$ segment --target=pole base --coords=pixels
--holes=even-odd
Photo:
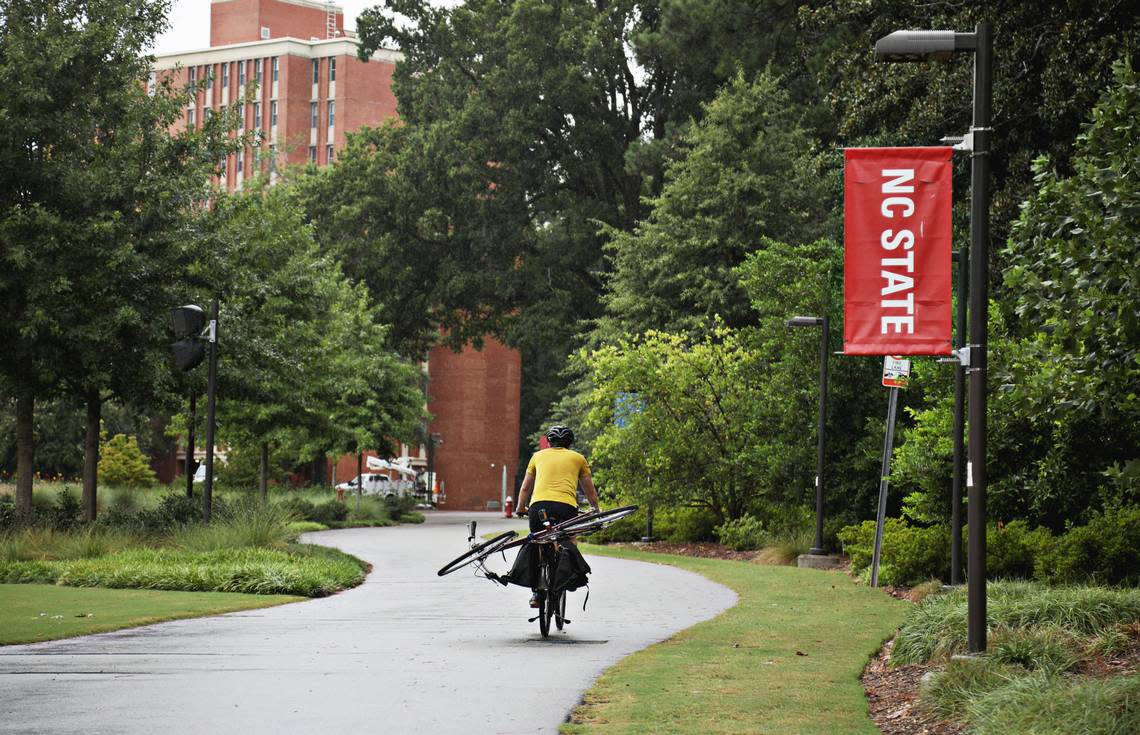
[[[807,553],[808,555],[819,556],[827,555],[826,550],[822,548],[816,547],[811,547]]]
[[[811,553],[797,556],[797,567],[827,570],[843,568],[844,563],[843,558],[838,555],[834,555]]]

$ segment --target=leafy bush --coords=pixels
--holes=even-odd
[[[735,550],[741,551],[761,548],[767,540],[768,534],[761,521],[753,515],[745,515],[738,519],[728,521],[722,525],[717,527],[714,532],[721,543]]]
[[[59,492],[51,509],[49,520],[51,527],[63,531],[74,529],[82,522],[82,506],[78,497],[69,487],[65,486]]]
[[[1062,627],[1072,635],[1095,636],[1120,624],[1140,621],[1140,591],[1090,587],[1051,588],[1040,584],[1025,582],[994,582],[987,586],[987,622],[991,630]],[[924,662],[966,651],[967,590],[958,589],[948,593],[930,597],[910,611],[896,638],[892,659],[899,664]]]
[[[417,499],[413,496],[406,496],[394,495],[384,498],[384,502],[389,518],[395,521],[400,521],[401,516],[410,513],[415,509]]]
[[[101,448],[98,469],[99,476],[106,485],[124,487],[141,487],[155,484],[157,479],[135,437],[117,434],[104,442]]]
[[[345,504],[334,500],[329,500],[323,503],[315,505],[310,515],[306,516],[304,520],[308,520],[320,523],[329,524],[347,519],[349,511]]]
[[[949,532],[945,527],[935,526],[924,528],[910,526],[898,519],[887,519],[884,526],[879,575],[880,583],[891,585],[913,585],[935,578],[942,578],[949,570]],[[838,534],[844,551],[850,557],[853,571],[859,573],[869,569],[872,560],[875,528],[874,521],[866,521],[861,524],[843,528]]]
[[[1036,528],[1031,530],[1026,522],[1021,520],[1015,520],[1001,527],[991,526],[987,529],[986,565],[989,578],[1030,579],[1034,577],[1034,569],[1038,559],[1052,547],[1055,539],[1047,528]],[[967,531],[963,529],[963,549],[965,545]]]
[[[146,532],[159,533],[200,521],[202,516],[201,499],[188,497],[179,493],[170,493],[162,498],[156,507],[138,512],[129,522]],[[219,497],[213,497],[213,514],[224,514],[225,502]]]
[[[1035,570],[1037,578],[1051,582],[1085,582],[1132,585],[1140,584],[1140,565],[1137,558],[1140,547],[1140,506],[1133,506],[1114,511],[1093,515],[1088,525],[1073,529],[1061,537],[1038,558]]]

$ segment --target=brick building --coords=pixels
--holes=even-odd
[[[228,157],[219,182],[233,192],[257,171],[269,172],[272,181],[281,166],[308,162],[329,165],[346,143],[346,134],[364,126],[375,126],[398,114],[390,81],[399,53],[380,49],[365,63],[357,58],[358,41],[344,27],[343,11],[332,3],[309,0],[211,0],[210,48],[156,57],[153,81],[168,76],[177,85],[206,82],[186,110],[179,127],[200,125],[207,116],[236,108],[243,130],[262,132],[262,144]],[[446,499],[439,506],[448,509],[483,509],[501,501],[501,487],[505,464],[509,495],[517,472],[521,362],[518,353],[489,338],[481,351],[468,348],[457,354],[443,347],[431,350],[425,367],[429,376],[428,411],[436,417],[427,428],[442,440],[435,453],[436,476]],[[345,457],[330,465],[329,474],[336,483],[355,477],[356,459]],[[428,452],[422,447],[401,447],[414,468],[426,469]]]

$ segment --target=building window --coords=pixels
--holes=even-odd
[[[332,163],[334,159],[334,146],[328,144],[326,154],[326,160],[328,163]]]
[[[260,38],[263,40],[268,40],[270,37],[270,27],[260,27]]]
[[[239,102],[237,106],[238,128],[239,131],[245,131],[245,121],[244,104]]]
[[[272,62],[272,81],[275,83],[279,81],[279,57],[273,57]]]
[[[311,102],[311,128],[315,130],[318,126],[318,102]]]
[[[188,79],[190,85],[195,85],[197,82],[197,67],[190,67],[188,70]]]
[[[150,72],[147,83],[147,92],[149,96],[154,96],[156,92],[157,82],[156,72]]]
[[[254,73],[254,78],[257,83],[260,84],[263,74],[263,59],[256,59],[252,62]]]
[[[316,163],[317,159],[317,146],[309,146],[309,161],[315,163]]]
[[[333,57],[329,57],[329,82],[336,82],[336,59]]]
[[[319,83],[319,59],[312,59],[312,83],[315,84]]]
[[[220,178],[225,179],[228,173],[227,159],[223,157],[218,164],[218,174]]]
[[[328,101],[328,127],[334,127],[335,119],[335,101]]]
[[[195,129],[196,123],[196,111],[193,107],[187,110],[186,120],[187,118],[187,128],[191,130]]]
[[[244,153],[239,153],[236,157],[236,173],[240,175],[243,173],[244,167]]]
[[[244,87],[246,80],[246,68],[244,60],[241,60],[237,62],[238,64],[238,85]]]
[[[278,105],[277,101],[271,101],[270,106],[271,127],[276,127],[278,123]]]
[[[229,84],[230,72],[230,65],[228,62],[221,65],[222,75],[221,87],[224,89],[228,88]]]
[[[261,130],[261,103],[255,102],[253,105],[253,128],[257,130]]]

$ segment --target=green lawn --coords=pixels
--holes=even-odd
[[[143,625],[169,620],[218,614],[246,609],[266,607],[305,599],[300,597],[207,592],[176,592],[124,589],[78,588],[32,584],[0,584],[0,645],[43,641]]]
[[[586,694],[563,733],[770,733],[783,735],[879,733],[869,717],[859,675],[869,659],[900,624],[909,605],[879,591],[859,586],[842,573],[652,554],[585,545],[587,553],[671,564],[700,574],[734,590],[741,597],[737,605],[724,614],[633,655],[608,670]]]

